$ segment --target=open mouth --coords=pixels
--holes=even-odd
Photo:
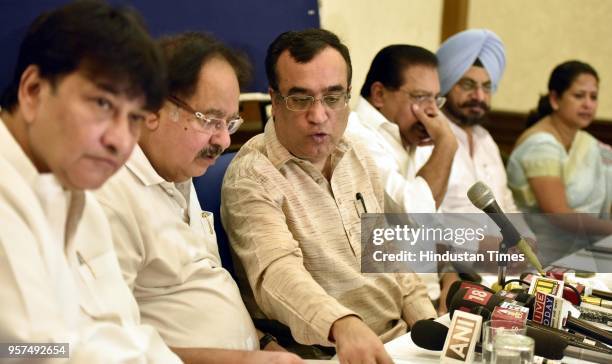
[[[311,135],[312,139],[316,142],[319,143],[323,142],[327,139],[328,135],[329,134],[323,133],[316,133]]]

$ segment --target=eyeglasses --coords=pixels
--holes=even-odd
[[[309,95],[292,95],[284,96],[277,92],[278,97],[283,99],[288,109],[292,111],[305,111],[311,108],[316,101],[320,101],[323,105],[332,110],[340,110],[346,107],[350,98],[350,94],[346,92],[336,93],[323,95],[320,99]]]
[[[226,129],[230,135],[236,132],[244,121],[241,117],[237,117],[227,120],[206,115],[203,113],[195,110],[185,102],[172,95],[168,96],[168,100],[175,104],[178,107],[183,109],[191,114],[190,122],[192,120],[196,130],[200,132],[209,132],[213,130],[216,132]]]
[[[492,85],[490,81],[484,82],[486,83],[481,84],[471,79],[462,79],[456,83],[463,91],[470,92],[472,92],[478,89],[478,88],[482,88],[483,92],[487,94],[490,94],[492,90]]]
[[[417,104],[421,106],[426,103],[434,103],[438,109],[442,108],[446,101],[446,98],[442,96],[435,96],[428,94],[415,94],[410,92],[406,90],[398,89],[405,94],[410,98],[411,102]]]

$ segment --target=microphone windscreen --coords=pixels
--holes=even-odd
[[[448,331],[448,327],[438,322],[431,320],[419,320],[412,325],[411,332],[411,337],[413,342],[418,346],[425,349],[435,351],[440,351],[443,349]]]
[[[470,287],[468,288],[462,288],[458,289],[453,298],[450,305],[448,307],[450,315],[452,319],[455,310],[461,310],[469,313],[474,307],[482,306],[491,311],[501,302],[504,301],[504,298],[493,294],[480,288],[475,289]]]
[[[473,184],[467,192],[467,196],[474,206],[481,210],[490,205],[495,199],[493,194],[491,190],[487,185],[480,181],[478,181],[474,184]]]
[[[460,280],[452,283],[447,293],[446,300],[446,308],[450,307],[452,301],[457,291],[461,288],[472,287],[484,290],[488,292],[495,293],[491,289],[483,285],[473,282]]]

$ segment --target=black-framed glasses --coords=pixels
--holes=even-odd
[[[195,110],[185,102],[174,96],[170,95],[167,99],[178,107],[183,109],[192,115],[191,116],[189,121],[193,121],[192,125],[195,125],[195,129],[200,132],[210,132],[212,131],[217,132],[226,129],[230,135],[237,131],[244,120],[240,117],[237,117],[227,120],[208,115]]]
[[[340,110],[346,108],[350,99],[350,94],[347,92],[332,93],[324,95],[319,98],[315,98],[314,96],[297,94],[293,95],[284,96],[277,92],[276,94],[279,98],[283,99],[287,108],[292,111],[306,111],[312,107],[316,101],[320,101],[322,105],[332,110]]]
[[[398,89],[405,94],[410,98],[411,102],[422,106],[426,103],[434,103],[438,109],[441,109],[444,105],[447,99],[443,96],[436,96],[429,94],[424,94],[414,93],[406,90]]]
[[[457,85],[464,91],[468,92],[472,92],[480,88],[482,89],[484,93],[489,94],[492,92],[492,83],[489,81],[485,82],[481,84],[477,82],[474,80],[467,78],[463,78],[457,82]]]

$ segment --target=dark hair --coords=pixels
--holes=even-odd
[[[563,63],[555,67],[551,74],[548,84],[548,94],[540,96],[536,110],[531,111],[527,117],[526,127],[531,126],[544,117],[551,114],[553,111],[549,98],[551,92],[555,92],[556,95],[560,97],[565,91],[569,89],[576,78],[583,74],[591,74],[599,83],[599,78],[597,73],[593,67],[586,63],[575,60],[571,60]]]
[[[77,1],[40,15],[30,26],[21,45],[12,81],[3,92],[0,103],[3,108],[14,111],[18,104],[18,92],[21,75],[30,64],[38,66],[41,77],[47,79],[54,86],[60,78],[78,69],[86,73],[88,77],[108,79],[117,87],[117,92],[122,92],[130,97],[145,96],[145,108],[157,111],[164,98],[165,69],[160,51],[145,29],[141,19],[134,11],[124,8],[115,8],[101,1]]]
[[[244,88],[250,79],[251,67],[245,56],[231,49],[211,36],[206,34],[194,32],[188,32],[162,38],[159,41],[167,66],[167,89],[169,94],[185,97],[190,97],[195,93],[200,71],[204,63],[215,57],[221,58],[229,63],[236,73],[240,86]]]
[[[419,65],[430,66],[437,69],[438,63],[436,55],[424,48],[416,46],[399,44],[388,46],[382,49],[377,53],[372,62],[364,83],[361,89],[361,96],[368,99],[371,95],[371,87],[374,82],[380,82],[387,88],[391,90],[396,90],[404,84],[403,74],[404,70],[410,67]]]
[[[286,50],[288,50],[292,58],[299,63],[306,63],[310,61],[323,50],[328,47],[331,47],[339,52],[345,60],[347,67],[347,85],[351,86],[352,68],[349,51],[347,47],[340,40],[334,33],[323,29],[308,29],[300,31],[291,31],[283,33],[276,38],[268,47],[265,62],[266,72],[269,84],[272,89],[278,91],[278,81],[276,71],[276,66],[279,56]]]

